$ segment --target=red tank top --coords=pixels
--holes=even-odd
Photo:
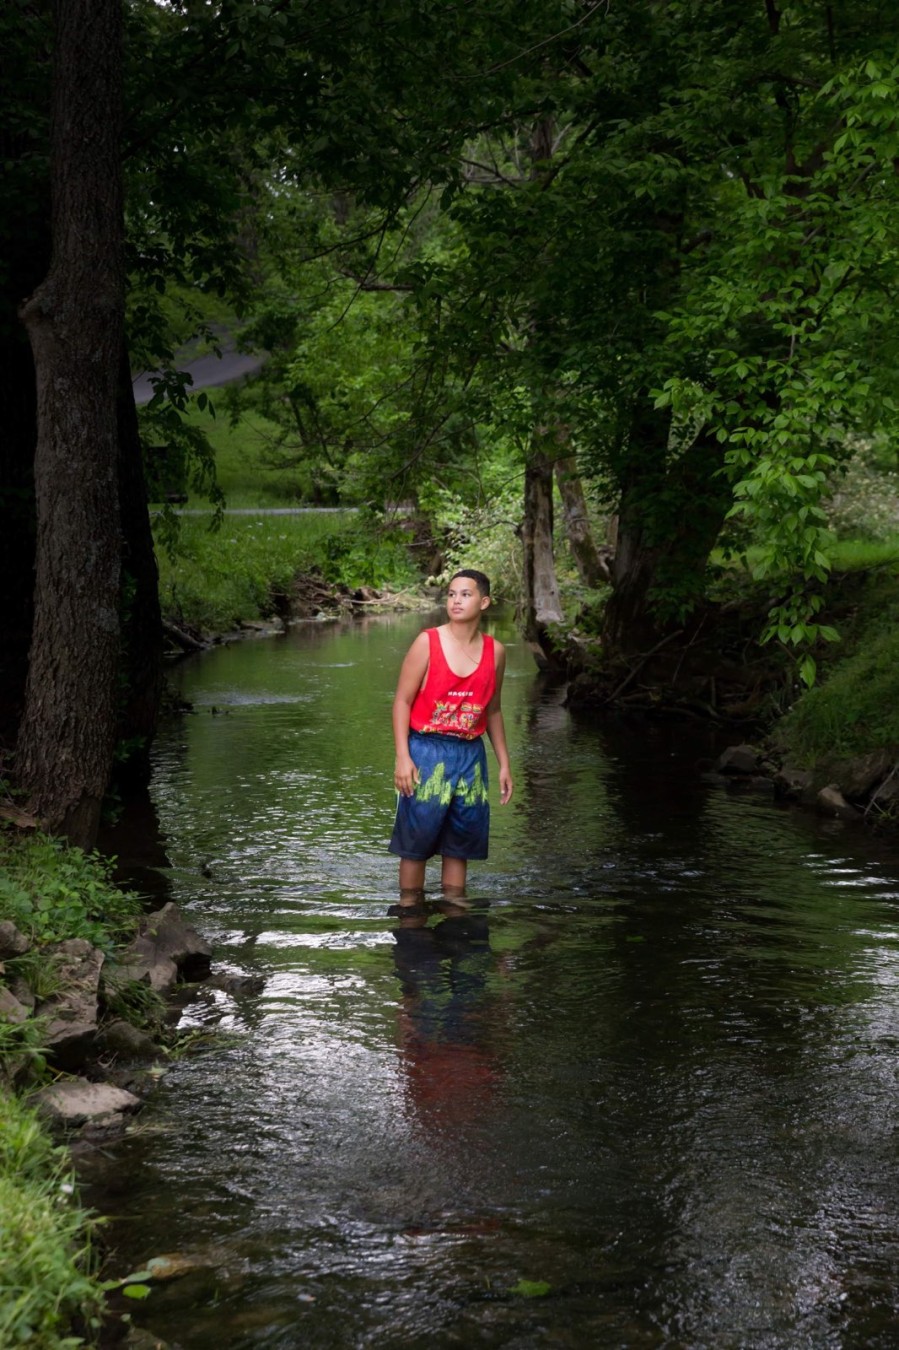
[[[473,740],[485,733],[487,709],[495,691],[496,681],[494,638],[484,633],[481,661],[470,675],[458,676],[448,665],[437,629],[429,629],[429,663],[425,681],[415,698],[410,712],[410,728],[417,732],[447,734]]]

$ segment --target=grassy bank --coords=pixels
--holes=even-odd
[[[777,736],[794,762],[811,767],[834,756],[851,757],[879,750],[899,750],[899,565],[895,553],[872,565],[861,545],[853,549],[855,566],[835,572],[828,589],[828,618],[839,629],[841,641],[820,652],[820,677],[814,688],[802,694],[779,724]]]
[[[312,574],[331,586],[369,586],[399,590],[415,584],[417,579],[403,536],[396,530],[384,530],[352,513],[290,516],[226,516],[219,527],[211,530],[209,518],[182,516],[172,548],[159,547],[160,595],[164,614],[202,630],[225,631],[245,621],[269,617],[289,597],[296,577]]]
[[[0,1014],[0,1346],[55,1350],[93,1341],[104,1301],[93,1245],[95,1222],[78,1202],[78,1190],[66,1150],[56,1145],[43,1124],[27,1105],[27,1095],[50,1077],[41,1052],[42,1022],[33,1016],[20,1022]],[[71,938],[84,938],[107,952],[131,935],[141,908],[139,898],[113,886],[106,863],[41,835],[21,833],[0,827],[0,921],[9,921],[33,944],[28,952],[3,963],[2,980],[40,1001],[56,991],[54,963],[47,944]]]

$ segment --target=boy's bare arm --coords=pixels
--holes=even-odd
[[[426,675],[429,658],[429,640],[426,632],[422,632],[411,645],[402,664],[393,705],[393,729],[396,753],[394,777],[395,788],[405,796],[412,796],[419,779],[418,771],[409,753],[408,739],[411,708]]]
[[[501,693],[505,669],[505,648],[499,643],[495,643],[496,676],[496,689],[487,711],[486,730],[496,756],[499,768],[500,803],[505,806],[511,798],[514,789],[501,706]]]

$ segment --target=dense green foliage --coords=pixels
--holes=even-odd
[[[335,197],[314,190],[314,171],[294,197],[279,197],[270,231],[260,236],[260,287],[249,306],[248,338],[274,353],[262,381],[234,398],[255,403],[283,426],[284,449],[331,493],[414,496],[432,511],[435,481],[474,512],[493,505],[498,483],[539,453],[577,454],[598,495],[620,513],[618,603],[630,591],[632,624],[647,610],[682,621],[707,591],[707,560],[715,543],[746,555],[776,595],[768,633],[793,646],[828,634],[815,618],[828,565],[823,498],[839,462],[852,452],[848,432],[893,426],[894,118],[896,16],[884,3],[848,7],[660,4],[644,2],[578,12],[548,4],[524,6],[525,21],[544,33],[537,59],[524,47],[510,64],[494,121],[431,167],[436,188],[421,188],[383,228],[357,192]]]
[[[10,827],[0,829],[0,919],[10,919],[24,933],[42,944],[79,937],[106,948],[133,931],[141,908],[139,896],[119,890],[110,880],[111,863],[97,856],[83,853],[80,849],[67,847],[62,841],[38,834],[25,841]]]

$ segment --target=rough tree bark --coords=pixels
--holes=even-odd
[[[525,479],[524,519],[522,529],[524,598],[525,610],[523,617],[525,637],[535,650],[540,649],[546,662],[550,659],[551,649],[546,640],[547,624],[561,622],[563,615],[554,561],[553,542],[553,469],[555,444],[548,449],[541,447],[535,436],[526,466]]]
[[[163,637],[156,561],[127,343],[123,341],[119,367],[118,396],[118,427],[119,449],[118,482],[122,536],[123,599],[122,610],[123,635],[124,697],[120,710],[119,737],[130,744],[131,750],[124,766],[129,781],[148,782],[150,771],[149,749],[158,723],[162,687]]]
[[[590,524],[586,498],[576,460],[573,455],[556,461],[555,472],[562,503],[567,538],[579,574],[585,585],[594,588],[608,584],[611,578],[608,565],[596,546]]]
[[[552,664],[552,645],[547,639],[547,624],[562,621],[562,609],[555,566],[553,538],[553,466],[559,454],[557,425],[536,426],[532,432],[525,470],[524,513],[522,529],[523,561],[523,629],[539,665],[545,667]],[[538,182],[544,178],[553,153],[553,119],[545,116],[534,125],[530,142],[531,178]],[[533,339],[539,338],[541,323],[539,316],[532,315]]]
[[[120,542],[116,388],[123,337],[124,288],[121,166],[122,0],[65,0],[57,6],[51,151],[52,255],[48,276],[21,308],[35,360],[38,419],[35,477],[37,536],[34,623],[23,719],[18,740],[18,771],[32,810],[46,827],[85,847],[93,844],[115,744],[119,625]]]
[[[52,25],[32,7],[18,18],[28,25],[29,58],[27,71],[6,72],[0,87],[0,161],[4,166],[4,199],[0,221],[0,413],[0,613],[3,617],[3,641],[0,645],[0,746],[11,747],[21,717],[31,635],[35,536],[33,492],[33,462],[36,434],[36,413],[32,352],[17,312],[23,297],[31,293],[48,271],[50,259],[50,191],[42,171],[45,131],[49,122]],[[7,14],[5,23],[16,22]]]

